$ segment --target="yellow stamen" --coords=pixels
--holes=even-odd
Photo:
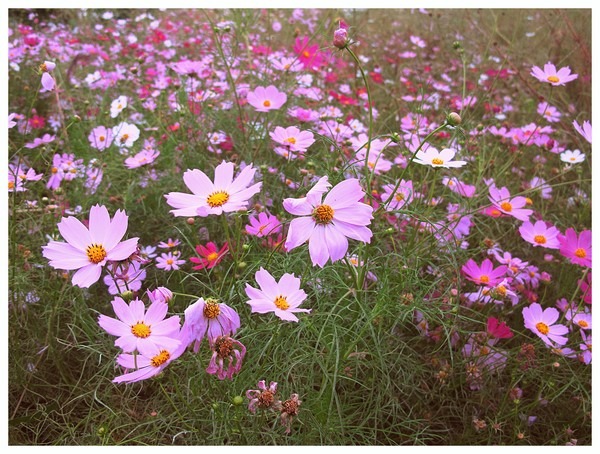
[[[512,210],[512,204],[508,202],[503,202],[500,206],[502,209],[503,210],[507,212],[511,212]]]
[[[574,251],[574,255],[578,257],[579,258],[584,258],[587,256],[586,251],[582,248],[578,248]]]
[[[131,327],[131,331],[133,335],[139,338],[146,338],[151,335],[151,331],[150,327],[142,322],[139,322]]]
[[[218,253],[217,252],[213,252],[209,254],[208,254],[206,258],[209,262],[211,262],[215,261],[218,257]]]
[[[263,103],[264,108],[265,107],[269,107],[271,106],[271,102],[269,100],[265,100]]]
[[[328,205],[320,205],[313,210],[312,216],[316,223],[321,224],[328,224],[332,221],[334,216],[334,212],[333,208]]]
[[[283,141],[289,143],[293,145],[294,144],[296,144],[296,139],[294,137],[291,137],[287,138]]]
[[[548,334],[549,330],[549,326],[542,322],[540,322],[536,324],[536,327],[539,332],[544,335]]]
[[[434,165],[443,165],[444,163],[445,162],[441,159],[436,157],[437,158],[433,158],[431,162]]]
[[[490,279],[489,280],[489,276],[485,275],[481,275],[479,279],[480,282],[484,283],[488,283]]]
[[[227,192],[223,191],[217,191],[212,194],[207,198],[207,202],[208,204],[211,208],[220,207],[226,203],[227,203],[229,199],[229,195]]]
[[[289,308],[289,305],[285,297],[280,295],[275,299],[274,303],[278,309],[279,308],[281,310],[285,310]]]
[[[547,80],[552,83],[558,83],[560,80],[557,76],[553,75],[547,77]]]
[[[583,328],[587,328],[589,326],[587,322],[584,320],[580,320],[577,322],[579,326]]]
[[[545,236],[543,235],[538,235],[534,236],[534,241],[538,244],[545,244],[547,241]]]
[[[220,308],[218,303],[209,301],[210,302],[206,302],[205,307],[204,305],[203,313],[206,318],[213,319],[219,316],[220,314]]]
[[[154,367],[158,367],[165,363],[170,359],[170,355],[168,351],[164,350],[162,350],[158,355],[154,356],[151,360],[151,365]]]
[[[107,252],[103,246],[99,244],[92,244],[86,248],[86,253],[89,259],[92,263],[97,264],[103,261],[107,257]]]

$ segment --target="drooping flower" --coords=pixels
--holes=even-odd
[[[500,283],[505,276],[507,271],[507,265],[502,265],[496,268],[495,269],[491,260],[487,258],[483,260],[480,267],[473,259],[469,259],[461,269],[462,272],[468,280],[480,285],[493,286]]]
[[[308,241],[310,256],[313,264],[323,267],[329,259],[334,262],[344,257],[348,249],[348,237],[368,244],[372,236],[371,230],[367,227],[373,218],[372,214],[373,208],[361,202],[365,195],[357,179],[349,179],[338,183],[322,200],[323,194],[332,186],[325,175],[315,185],[303,198],[288,198],[283,201],[284,208],[290,213],[300,217],[291,221],[285,245],[286,249],[290,251]]]
[[[201,245],[197,245],[195,248],[200,257],[190,257],[189,261],[198,265],[193,267],[194,270],[207,269],[212,269],[220,262],[227,253],[229,251],[227,242],[219,249],[217,245],[213,242],[208,242],[205,246]]]
[[[233,176],[234,163],[224,161],[216,167],[214,183],[207,177],[205,173],[197,169],[185,171],[183,178],[186,185],[194,194],[174,192],[165,195],[168,204],[176,209],[170,211],[176,216],[199,216],[204,217],[212,214],[219,215],[225,212],[233,212],[247,208],[248,199],[260,191],[262,181],[248,187],[252,181],[256,170],[251,164],[246,166],[234,180]]]
[[[245,229],[248,234],[259,237],[264,237],[270,235],[279,233],[281,231],[282,227],[281,223],[277,217],[267,212],[260,212],[257,217],[253,216],[249,217],[249,224],[245,226]]]
[[[506,187],[498,188],[494,185],[489,186],[489,200],[492,202],[493,206],[501,212],[522,221],[528,221],[533,211],[532,210],[522,208],[527,204],[527,200],[524,196],[511,197],[510,193]]]
[[[524,240],[530,243],[535,247],[539,246],[552,249],[558,249],[560,245],[558,239],[559,231],[555,226],[548,227],[544,221],[540,220],[533,224],[528,221],[524,222],[519,228],[519,232]]]
[[[559,235],[558,239],[560,243],[559,253],[569,259],[572,263],[586,267],[591,268],[592,264],[592,232],[589,230],[582,231],[578,236],[576,232],[573,228],[568,228],[565,233],[565,235]]]
[[[55,82],[53,78],[49,73],[54,70],[56,66],[56,64],[52,62],[46,61],[41,64],[39,69],[42,73],[41,81],[42,87],[41,92],[52,91],[55,87]]]
[[[240,342],[228,336],[218,336],[211,345],[213,352],[209,365],[205,371],[210,374],[216,374],[220,380],[227,379],[233,380],[233,375],[240,371],[246,351],[246,347]]]
[[[568,333],[568,328],[561,324],[555,324],[559,317],[559,313],[557,309],[550,307],[543,310],[540,304],[536,303],[532,303],[529,307],[525,307],[522,312],[523,314],[525,327],[529,329],[544,341],[549,347],[554,347],[555,343],[559,345],[565,345],[568,339],[562,335]]]
[[[252,313],[263,313],[274,312],[274,314],[283,320],[298,322],[298,318],[293,314],[296,312],[309,312],[312,310],[298,307],[305,300],[307,296],[304,290],[300,289],[300,279],[295,277],[293,274],[285,273],[277,283],[272,275],[261,267],[255,274],[255,278],[260,287],[260,290],[246,284],[246,293],[250,300],[246,302],[252,307]]]
[[[258,389],[256,390],[246,390],[246,396],[249,400],[248,408],[250,412],[255,413],[257,409],[265,410],[274,409],[282,403],[276,399],[275,396],[276,396],[278,383],[271,381],[268,388],[267,388],[265,380],[260,380],[257,385]]]
[[[544,65],[544,69],[534,66],[531,71],[531,75],[533,76],[542,82],[547,82],[554,86],[564,85],[569,82],[578,78],[578,74],[571,74],[571,70],[570,67],[564,67],[557,70],[554,64],[549,62]]]
[[[175,349],[182,343],[174,337],[180,332],[180,317],[175,315],[165,319],[168,309],[168,304],[160,301],[153,302],[146,311],[144,303],[138,299],[134,299],[128,305],[122,298],[117,296],[111,301],[117,319],[101,314],[98,319],[99,325],[110,334],[117,337],[114,344],[126,353],[137,352],[151,356],[154,352],[154,346],[165,348],[170,351]]]
[[[575,150],[566,150],[560,154],[560,159],[564,162],[570,164],[575,164],[583,162],[585,159],[585,154],[576,148]]]
[[[267,87],[258,86],[254,90],[247,93],[247,100],[250,105],[254,107],[257,112],[266,112],[279,109],[287,100],[287,96],[284,92],[280,92],[275,86],[271,85]]]
[[[218,303],[214,298],[209,298],[205,301],[203,298],[199,298],[196,302],[192,304],[185,310],[184,314],[185,318],[182,330],[185,334],[187,346],[195,342],[193,349],[197,353],[201,343],[206,335],[211,345],[218,336],[225,336],[234,335],[241,325],[239,316],[235,310],[223,303]]]
[[[456,150],[448,148],[439,151],[433,147],[429,147],[425,151],[422,149],[418,151],[413,161],[414,162],[423,165],[429,165],[433,167],[457,168],[466,165],[467,161],[452,161],[456,153]]]
[[[285,433],[287,434],[291,432],[291,425],[294,419],[298,414],[300,406],[302,402],[299,398],[298,394],[294,393],[286,400],[281,403],[281,409],[280,418],[281,424],[286,427]]]
[[[104,265],[109,261],[118,261],[126,259],[136,251],[138,241],[137,237],[121,242],[128,226],[128,218],[124,211],[118,209],[111,221],[107,208],[96,204],[90,209],[89,229],[73,216],[63,218],[58,224],[58,229],[63,237],[67,242],[50,241],[43,249],[43,256],[50,260],[49,265],[55,268],[66,270],[79,270],[72,276],[72,283],[77,286],[87,288],[99,279]]]

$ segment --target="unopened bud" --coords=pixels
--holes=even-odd
[[[343,49],[347,46],[348,42],[348,34],[347,30],[343,28],[339,28],[334,32],[333,41],[334,46],[338,48],[339,49]]]
[[[128,290],[121,293],[121,295],[122,299],[127,302],[132,300],[133,296],[133,292]]]
[[[447,117],[447,121],[451,126],[455,126],[460,125],[462,121],[461,117],[458,113],[454,112],[451,112]]]
[[[242,405],[244,401],[243,397],[238,395],[238,396],[233,397],[232,401],[234,405],[238,406]]]
[[[195,223],[195,219],[192,217],[190,217],[186,219],[186,223],[189,225],[193,225]]]

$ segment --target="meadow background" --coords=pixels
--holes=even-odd
[[[518,231],[524,222],[494,210],[488,186],[506,187],[512,196],[526,196],[531,222],[542,220],[562,233],[591,231],[591,143],[572,124],[591,120],[591,10],[379,10],[141,10],[9,10],[9,112],[14,125],[8,132],[8,442],[16,445],[591,445],[591,331],[574,322],[591,315],[591,267],[575,263],[559,250],[533,246]],[[111,382],[124,371],[115,361],[121,351],[97,322],[100,315],[115,317],[105,275],[87,289],[72,285],[72,273],[51,267],[41,251],[51,240],[63,241],[56,225],[66,216],[85,221],[95,204],[128,213],[127,238],[139,237],[144,274],[136,291],[122,296],[148,301],[145,292],[164,286],[172,292],[167,315],[184,317],[185,310],[200,297],[216,299],[238,312],[242,325],[233,336],[247,348],[241,369],[227,380],[206,372],[212,353],[206,340],[197,353],[189,349],[155,377],[128,384]],[[282,208],[283,199],[303,197],[323,175],[333,184],[356,177],[366,194],[363,202],[373,207],[370,243],[349,240],[348,258],[314,267],[306,244],[285,252],[285,235],[294,216]],[[199,169],[211,178],[221,161],[236,163],[236,174],[251,163],[262,186],[244,210],[218,216],[174,217],[164,194],[189,191],[182,178],[186,169]],[[276,278],[293,272],[307,295],[297,322],[284,321],[272,313],[251,313],[245,285],[258,286],[254,275],[262,266]],[[567,344],[551,348],[524,323],[523,309],[535,303],[560,309],[559,323],[569,327]],[[247,393],[261,380],[277,382],[279,400],[297,394],[302,403],[291,423],[277,410],[249,411]],[[112,128],[124,122],[137,128],[140,137],[127,147],[111,146],[101,151],[89,136],[96,127]],[[311,133],[315,141],[300,153],[277,153],[270,131],[293,126]],[[453,149],[466,164],[458,168],[434,168],[413,161],[418,145]],[[503,286],[477,285],[463,270],[469,260],[506,265]],[[249,91],[272,85],[287,96],[279,108],[260,113],[247,101]],[[579,78],[558,87],[536,79],[530,71],[547,63],[570,68]],[[279,233],[260,237],[245,228],[260,212],[269,212],[282,224]],[[404,180],[413,184],[394,211],[385,209],[385,188]],[[190,258],[209,257],[197,245],[229,246],[214,266],[195,269]],[[344,50],[333,46],[333,35],[342,23],[351,43]],[[50,74],[56,86],[45,92],[40,64],[55,62]],[[161,253],[181,262],[178,269],[159,268]],[[377,160],[366,166],[364,152],[369,138]],[[585,155],[575,163],[561,159],[567,150]],[[113,114],[114,102],[124,95],[127,106]],[[198,72],[182,70],[184,61],[196,61]],[[461,122],[446,123],[451,111],[460,114]],[[506,326],[492,329],[490,318]]]

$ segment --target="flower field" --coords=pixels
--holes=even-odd
[[[8,25],[8,441],[9,445],[473,445],[592,445],[591,10],[291,9],[38,9],[10,9]]]

